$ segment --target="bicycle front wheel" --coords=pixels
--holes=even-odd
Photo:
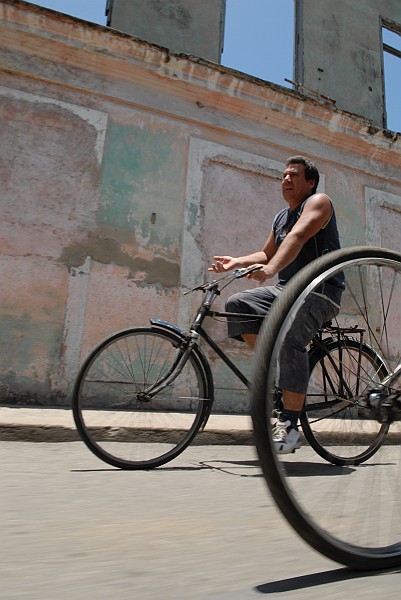
[[[378,248],[360,247],[333,252],[312,263],[295,276],[274,304],[260,335],[252,382],[251,407],[256,446],[265,479],[274,498],[286,518],[302,538],[317,550],[331,559],[357,569],[382,569],[401,566],[401,430],[399,397],[401,393],[399,377],[391,381],[387,378],[401,363],[400,327],[401,323],[401,254]],[[334,401],[340,400],[351,415],[333,419],[332,437],[324,439],[314,429],[313,436],[333,457],[351,459],[335,466],[305,444],[293,455],[279,455],[273,443],[270,422],[277,388],[281,349],[286,336],[309,294],[321,293],[322,285],[340,271],[345,275],[345,286],[340,311],[333,324],[342,329],[361,330],[366,350],[363,357],[363,369],[353,371],[353,382],[348,391],[340,397],[334,396]],[[374,433],[372,446],[364,435],[372,426]],[[345,372],[339,383],[346,389],[347,379]],[[311,428],[319,426],[311,424],[313,409],[307,417]],[[341,424],[345,424],[345,431],[336,436]],[[359,458],[367,450],[361,465]],[[319,425],[323,429],[324,418]]]
[[[357,465],[368,459],[377,451],[384,440],[389,429],[389,425],[378,421],[372,408],[365,401],[367,393],[373,385],[378,386],[388,372],[380,356],[367,345],[356,339],[343,336],[336,339],[325,340],[321,348],[317,347],[312,350],[309,357],[310,369],[310,380],[304,408],[300,420],[305,437],[313,449],[324,459],[336,465]]]
[[[165,464],[180,454],[191,442],[201,426],[209,409],[212,396],[211,384],[207,375],[207,366],[194,348],[179,374],[173,376],[170,382],[155,395],[146,392],[162,382],[170,371],[174,371],[177,359],[182,353],[182,338],[173,332],[150,328],[134,328],[119,332],[102,341],[90,354],[80,369],[73,392],[73,413],[75,422],[82,439],[92,452],[105,462],[122,469],[149,469]]]

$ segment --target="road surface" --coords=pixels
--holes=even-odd
[[[82,442],[56,443],[36,443],[4,441],[0,443],[0,454],[2,458],[0,571],[2,600],[259,600],[349,599],[357,600],[398,599],[401,588],[401,571],[367,574],[353,572],[321,556],[302,542],[284,520],[271,499],[259,470],[252,446],[192,446],[172,463],[153,471],[141,472],[118,471],[103,463],[89,452]]]

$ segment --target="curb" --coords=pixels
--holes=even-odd
[[[0,406],[0,441],[43,442],[54,443],[82,441],[76,428],[70,408],[61,408]],[[252,432],[250,417],[246,415],[222,415],[212,414],[209,418],[206,429],[197,433],[191,444],[195,445],[223,445],[242,444],[253,445]],[[152,439],[159,441],[169,441],[177,443],[182,437],[179,417],[176,423],[178,429],[172,430],[157,431]],[[149,441],[149,428],[137,428],[138,437],[145,441]],[[106,421],[103,428],[99,428],[99,434],[105,439],[111,434]]]
[[[61,443],[82,441],[77,430],[67,427],[51,425],[28,425],[10,424],[0,425],[0,441],[30,442],[33,443]],[[229,431],[207,430],[198,433],[191,444],[196,446],[209,445],[253,445],[253,437],[251,431],[239,431],[233,430]],[[169,437],[169,432],[164,433],[164,441],[168,441]]]
[[[61,409],[0,407],[0,441],[14,441],[38,443],[82,442],[73,420],[71,409]],[[221,415],[211,414],[205,430],[198,432],[191,444],[196,446],[209,445],[254,445],[252,428],[249,415]],[[178,443],[182,438],[183,424],[178,421],[176,429],[168,429],[155,431],[149,438],[149,428],[136,428],[137,441],[167,442]],[[328,428],[320,433],[319,438],[321,442],[332,445],[349,443],[348,434],[335,429]],[[399,444],[401,432],[401,422],[395,422],[386,437],[386,445]],[[110,435],[114,437],[115,432],[105,424],[98,429],[97,435],[106,440]],[[306,440],[301,436],[301,444],[307,444]],[[366,436],[366,432],[361,427],[361,435]],[[354,431],[353,443],[357,442]],[[371,433],[374,439],[375,435],[373,429]],[[122,428],[121,434],[125,436]]]

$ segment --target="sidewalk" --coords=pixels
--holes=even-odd
[[[80,440],[70,409],[28,408],[0,407],[0,441],[56,442],[67,442]],[[204,431],[199,432],[192,443],[196,445],[221,445],[240,444],[253,445],[252,428],[251,418],[247,415],[221,415],[212,413]],[[349,430],[340,428],[337,423],[329,418],[319,422],[320,440],[332,444],[340,444],[349,442]],[[358,428],[362,437],[368,434],[375,436],[377,431],[377,421],[361,421],[360,426],[353,429],[353,439],[355,444]],[[152,426],[149,422],[149,413],[138,413],[135,424],[138,430],[147,436],[149,430]],[[401,436],[401,422],[392,423],[387,439],[387,443],[399,444]],[[183,414],[174,414],[174,419],[169,421],[174,424],[174,429],[188,430],[187,415]],[[110,413],[98,411],[96,425],[107,432],[110,420]],[[168,437],[168,427],[165,423],[163,429]],[[159,422],[154,423],[155,430],[159,427]],[[172,425],[169,431],[173,431]]]
[[[76,429],[71,410],[67,409],[32,408],[0,407],[0,441],[55,442],[67,442],[81,440]],[[246,415],[216,415],[212,414],[209,419],[205,430],[199,433],[192,443],[200,445],[213,444],[252,444],[252,427],[250,417]]]

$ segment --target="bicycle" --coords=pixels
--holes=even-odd
[[[122,469],[148,469],[160,466],[177,457],[192,441],[197,433],[205,427],[213,406],[214,386],[212,372],[207,358],[199,343],[201,339],[217,354],[245,386],[250,386],[247,378],[203,328],[205,318],[255,318],[255,315],[242,315],[212,310],[213,303],[222,290],[234,280],[244,277],[258,267],[254,267],[231,272],[216,280],[204,283],[187,292],[201,291],[205,294],[188,332],[162,320],[151,318],[149,327],[134,327],[116,333],[103,340],[88,356],[80,369],[73,391],[73,412],[76,425],[82,439],[92,452],[105,462]],[[363,374],[372,372],[377,383],[387,375],[383,361],[363,340],[363,330],[355,327],[333,327],[328,324],[315,337],[309,349],[310,377],[310,390],[301,419],[301,425],[307,440],[324,459],[338,465],[362,463],[378,450],[387,432],[387,424],[377,425],[356,454],[350,446],[344,451],[331,449],[327,423],[339,434],[339,424],[350,410],[350,402],[344,398],[353,398],[363,384]],[[349,428],[341,434],[349,438],[354,435],[353,422],[349,420]],[[276,394],[272,412],[280,409],[280,395]],[[324,390],[329,386],[333,397],[329,400]]]
[[[356,569],[383,569],[401,566],[401,343],[399,337],[401,322],[401,254],[380,248],[358,247],[335,251],[311,263],[288,283],[285,290],[274,303],[260,334],[252,376],[251,411],[256,448],[265,479],[274,499],[287,520],[307,543],[329,558]],[[281,348],[290,327],[308,294],[320,292],[323,283],[339,272],[343,273],[346,284],[340,311],[334,322],[340,330],[354,329],[362,331],[363,353],[373,368],[360,370],[359,364],[355,365],[356,385],[352,394],[347,393],[341,360],[337,363],[339,388],[326,385],[324,370],[322,376],[323,388],[314,396],[313,388],[308,391],[307,403],[320,405],[324,415],[325,405],[334,407],[336,418],[322,419],[320,434],[314,430],[309,442],[313,446],[313,437],[324,436],[323,422],[337,424],[338,436],[327,442],[327,454],[351,459],[331,465],[302,447],[302,464],[296,457],[277,455],[269,424],[277,393],[276,384]],[[344,349],[339,343],[338,350],[344,352],[349,342],[344,342]],[[346,427],[346,434],[342,436],[341,423]],[[325,478],[325,485],[319,487],[320,478]],[[313,409],[305,411],[313,418]],[[327,371],[332,370],[326,357]],[[376,440],[369,446],[368,438]]]

